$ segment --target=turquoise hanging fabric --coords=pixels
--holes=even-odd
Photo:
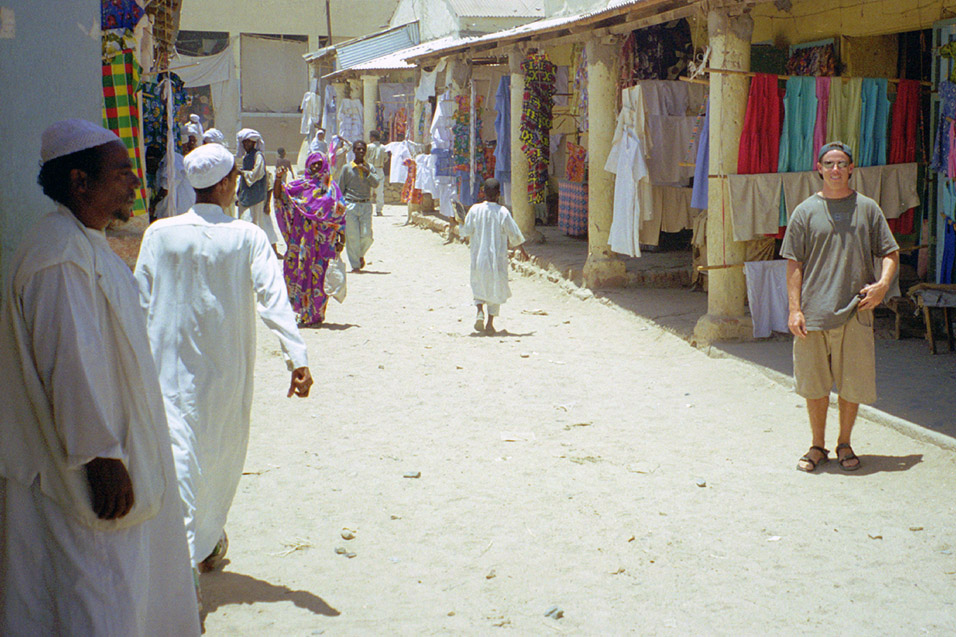
[[[858,167],[886,165],[887,149],[887,136],[889,117],[889,100],[887,96],[887,79],[866,78],[862,80],[861,99],[860,136],[860,147],[856,154],[855,162]]]
[[[813,149],[814,128],[816,123],[817,113],[816,78],[803,76],[788,78],[786,85],[786,92],[784,100],[785,113],[778,160],[778,172],[797,172],[814,170],[815,161]]]

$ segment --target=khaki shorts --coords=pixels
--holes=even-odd
[[[873,310],[857,311],[843,326],[829,330],[809,331],[805,338],[793,338],[793,361],[796,393],[808,399],[816,399],[828,396],[834,384],[839,396],[848,402],[869,404],[876,401],[874,336],[873,338]]]

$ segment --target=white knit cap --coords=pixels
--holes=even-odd
[[[74,118],[57,122],[51,125],[42,133],[41,142],[41,161],[45,162],[80,151],[122,140],[113,132],[87,120]]]
[[[235,163],[235,156],[220,144],[205,144],[190,152],[184,159],[185,170],[189,182],[196,190],[210,187],[218,183],[230,173]]]

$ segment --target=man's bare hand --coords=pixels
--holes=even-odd
[[[889,287],[888,283],[878,282],[864,286],[859,292],[863,297],[858,306],[858,309],[863,310],[872,309],[878,307],[888,291]]]
[[[121,460],[108,458],[95,458],[86,464],[87,479],[92,491],[92,505],[94,513],[101,519],[110,520],[122,518],[129,513],[135,502],[132,483],[128,471]]]
[[[295,395],[303,398],[308,396],[310,389],[313,384],[313,380],[308,367],[301,367],[296,369],[292,372],[291,383],[287,396],[288,397]]]
[[[804,338],[807,334],[805,317],[802,311],[798,310],[790,312],[788,322],[788,326],[792,334],[800,338]]]

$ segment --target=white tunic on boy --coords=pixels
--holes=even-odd
[[[508,209],[494,202],[481,202],[471,207],[459,231],[460,237],[471,237],[470,245],[471,261],[471,283],[474,299],[497,305],[505,302],[511,295],[508,280],[508,245],[509,241],[516,246],[524,243],[525,239]]]

